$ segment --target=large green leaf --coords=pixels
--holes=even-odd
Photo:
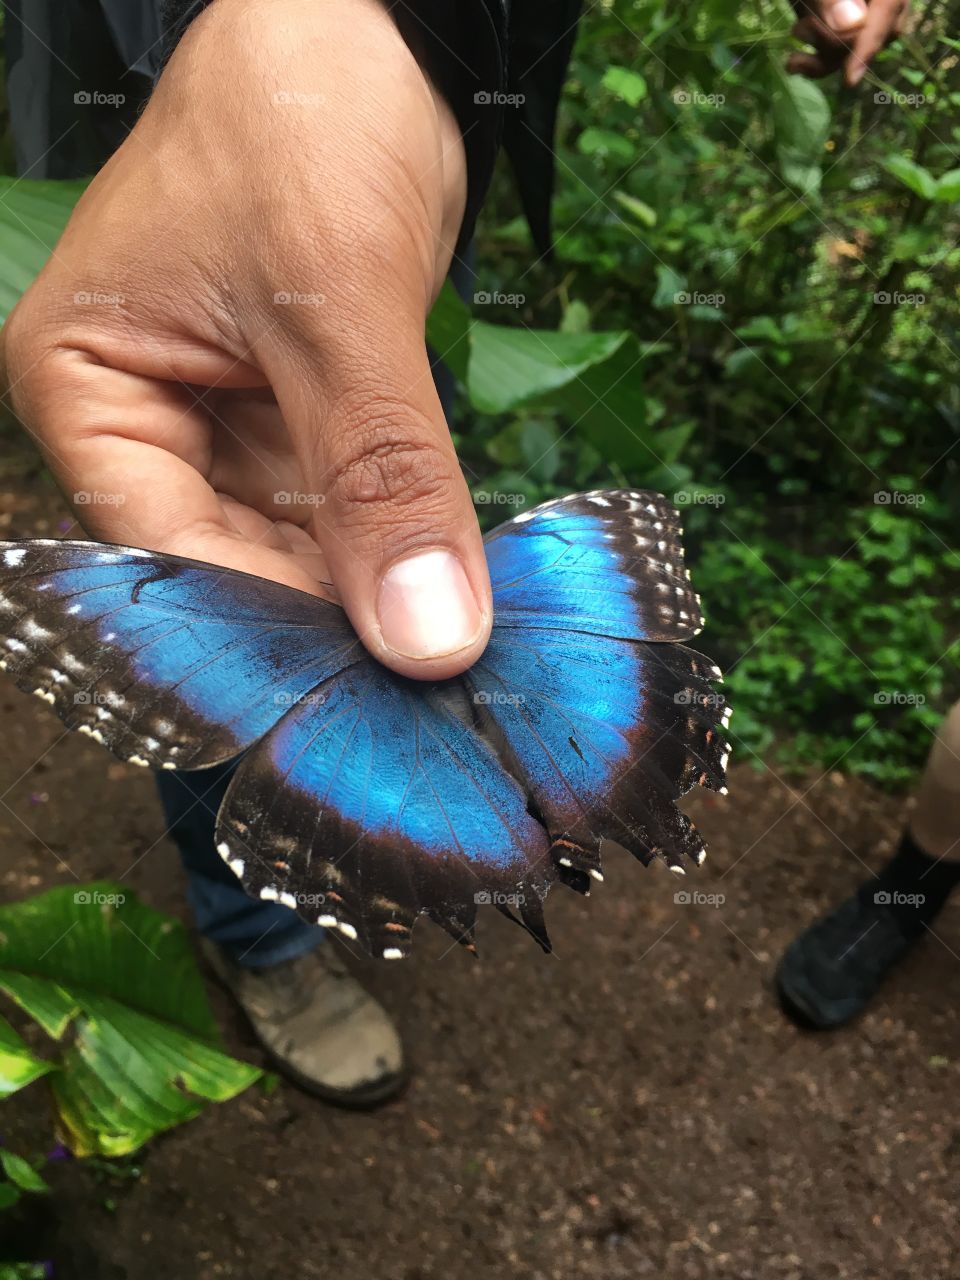
[[[71,1027],[74,1035],[53,1080],[53,1091],[71,1147],[78,1154],[122,1155],[135,1150],[155,1134],[197,1115],[206,1101],[226,1101],[259,1077],[258,1069],[233,1059],[222,1050],[203,984],[184,930],[178,922],[143,905],[122,885],[103,881],[80,889],[58,888],[28,900],[0,908],[0,987],[57,1040]]]
[[[0,1100],[26,1086],[52,1069],[52,1064],[36,1056],[5,1019],[0,1016]]]
[[[85,186],[85,182],[45,181],[0,177],[0,321],[6,318],[21,295],[39,272],[49,256]]]
[[[779,167],[784,180],[804,195],[815,195],[820,189],[824,148],[831,121],[831,109],[823,91],[812,81],[801,75],[782,75],[772,98],[774,128]]]
[[[587,333],[568,333],[493,325],[483,322],[475,322],[471,331],[471,355],[468,374],[468,388],[473,405],[484,412],[501,413],[565,386],[589,368],[609,359],[628,339],[627,332]]]
[[[436,355],[441,358],[456,378],[462,382],[466,382],[469,357],[469,338],[472,321],[470,310],[456,292],[451,281],[447,278],[429,314],[426,329],[427,340]]]
[[[542,403],[545,408],[559,413],[604,456],[628,470],[647,469],[652,463],[675,458],[674,442],[667,433],[661,440],[646,428],[643,384],[644,360],[662,349],[654,343],[640,347],[635,338],[623,332],[590,333],[577,324],[557,332],[526,329],[472,321],[469,310],[447,283],[429,316],[426,336],[436,351],[452,350],[455,354],[454,371],[460,376],[467,350],[466,383],[472,405],[483,412],[504,413],[530,402]]]
[[[549,401],[601,455],[632,475],[639,470],[643,473],[660,452],[652,433],[646,426],[645,396],[643,388],[644,358],[637,340],[631,336],[619,344],[607,359],[589,366],[578,376],[549,397]]]

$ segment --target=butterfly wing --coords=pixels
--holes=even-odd
[[[583,888],[585,875],[600,876],[600,841],[612,838],[646,861],[658,855],[677,871],[687,858],[703,861],[703,839],[674,802],[696,784],[722,791],[729,746],[719,726],[729,719],[723,699],[712,690],[720,670],[701,655],[677,643],[702,628],[699,604],[684,567],[678,515],[661,495],[639,491],[607,491],[564,498],[514,518],[489,535],[488,550],[495,604],[495,625],[489,647],[465,677],[487,730],[529,789],[538,814],[550,834],[554,858],[574,886]]]
[[[0,544],[0,663],[23,688],[49,703],[69,727],[88,734],[123,759],[158,768],[198,768],[229,759],[255,740],[321,681],[359,658],[363,650],[340,608],[307,594],[238,572],[140,550],[79,542],[39,540]]]
[[[703,626],[699,598],[692,589],[684,562],[679,515],[661,494],[644,491],[612,490],[573,495],[549,502],[517,516],[492,531],[484,540],[493,589],[495,624],[499,627],[528,627],[586,632],[593,635],[630,640],[677,641],[696,635]]]
[[[698,603],[683,568],[677,515],[660,495],[614,491],[572,497],[520,515],[487,537],[497,621],[489,648],[467,676],[432,687],[397,677],[364,654],[341,609],[308,595],[232,571],[132,549],[66,542],[0,543],[0,626],[5,664],[21,686],[50,702],[69,726],[85,731],[123,757],[158,767],[205,767],[250,748],[240,763],[218,818],[218,850],[253,894],[294,907],[308,920],[336,926],[377,955],[403,956],[417,915],[424,911],[469,946],[478,903],[512,907],[546,947],[541,903],[557,875],[580,891],[600,871],[599,841],[611,837],[645,858],[660,853],[673,865],[702,855],[699,839],[672,802],[695,782],[721,788],[726,757],[710,682],[719,672],[679,643],[701,627]]]
[[[338,927],[377,955],[404,955],[417,913],[425,912],[470,945],[477,902],[515,906],[534,935],[547,946],[541,903],[557,876],[581,891],[600,873],[599,841],[611,837],[646,859],[658,854],[674,866],[702,859],[702,840],[673,802],[696,783],[722,788],[727,746],[715,723],[721,716],[711,683],[720,673],[706,659],[679,644],[664,643],[699,626],[699,611],[683,570],[676,515],[659,496],[613,492],[546,506],[495,531],[487,540],[496,604],[494,635],[483,657],[461,679],[430,687],[403,679],[371,663],[355,666],[322,686],[322,715],[296,708],[243,760],[219,815],[218,849],[252,893],[296,907],[305,918]],[[640,527],[669,545],[669,560],[632,551]],[[677,602],[667,615],[658,605],[664,580]]]
[[[611,838],[645,861],[660,855],[673,869],[682,869],[686,858],[698,864],[703,860],[703,841],[691,821],[674,803],[696,783],[722,791],[729,747],[716,722],[724,718],[711,682],[719,673],[707,659],[683,646],[595,638],[571,632],[497,628],[484,655],[465,677],[486,722],[488,738],[501,743],[503,753],[530,790],[537,814],[550,835],[553,855],[558,865],[601,878],[600,841]]]
[[[338,674],[315,692],[323,706],[296,706],[242,759],[218,818],[218,850],[253,895],[290,905],[309,921],[338,928],[373,954],[397,959],[407,951],[415,918],[423,911],[470,947],[477,904],[485,902],[515,907],[545,945],[540,906],[552,875],[545,830],[527,811],[527,792],[506,770],[494,750],[476,733],[460,680],[431,687],[401,677],[370,661]]]

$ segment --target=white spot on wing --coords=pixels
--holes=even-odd
[[[24,618],[21,624],[22,631],[28,638],[43,641],[52,637],[54,633],[36,623],[32,618]]]
[[[5,551],[4,558],[6,565],[10,567],[15,567],[21,564],[26,554],[26,548],[15,548]]]

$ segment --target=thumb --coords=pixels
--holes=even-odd
[[[323,550],[336,589],[363,643],[377,659],[401,674],[426,680],[455,676],[477,659],[488,641],[492,618],[490,584],[476,513],[453,446],[431,374],[425,342],[423,305],[398,318],[397,298],[366,293],[364,315],[344,317],[335,327],[326,316],[321,333],[309,307],[287,307],[278,345],[264,361],[314,499],[313,532]],[[389,317],[390,341],[384,338],[384,317]]]

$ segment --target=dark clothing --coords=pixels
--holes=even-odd
[[[406,39],[452,107],[461,126],[468,163],[468,197],[460,245],[469,244],[502,141],[513,163],[523,206],[540,252],[549,249],[551,198],[554,174],[553,139],[557,106],[575,36],[580,0],[384,0]],[[80,177],[98,169],[131,126],[164,62],[192,20],[211,0],[28,0],[7,0],[5,30],[10,114],[20,174],[33,177]],[[120,95],[123,103],[104,101]]]

